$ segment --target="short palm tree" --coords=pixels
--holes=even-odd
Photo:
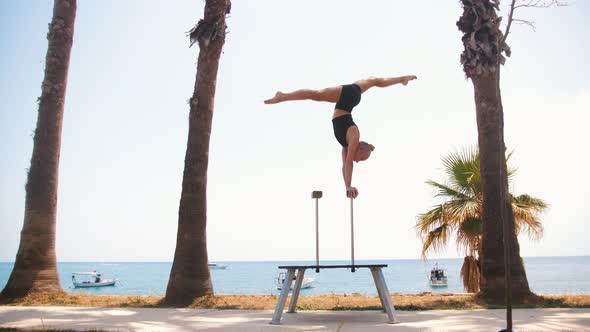
[[[480,273],[479,258],[481,247],[482,225],[482,183],[480,173],[480,163],[479,152],[477,148],[472,148],[457,152],[451,153],[442,158],[444,169],[448,177],[446,185],[430,180],[425,182],[438,190],[436,196],[444,201],[425,213],[417,216],[416,229],[423,242],[422,256],[425,260],[428,253],[439,250],[446,246],[455,231],[458,250],[464,250],[466,255],[461,271],[465,291],[476,293],[479,289]],[[523,230],[534,240],[541,239],[543,232],[543,227],[539,219],[539,214],[548,207],[547,203],[540,199],[526,195],[515,196],[511,195],[512,205],[514,212],[516,234]],[[509,180],[513,177],[516,169],[508,168],[508,175]]]

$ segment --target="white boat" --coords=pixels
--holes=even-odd
[[[103,287],[104,286],[115,286],[117,279],[104,279],[101,274],[94,271],[91,272],[76,272],[72,273],[72,281],[75,288]]]
[[[225,265],[217,263],[208,263],[209,268],[212,269],[226,269],[227,267],[227,265]]]
[[[311,277],[304,277],[302,281],[301,289],[309,288],[313,286],[313,281],[314,283],[315,279]],[[278,290],[281,290],[284,283],[286,277],[286,273],[285,272],[281,272],[278,277],[276,281],[276,286]],[[291,284],[290,289],[293,289],[295,282],[297,278],[297,274],[295,274],[295,278],[293,280]]]
[[[438,267],[438,263],[437,262],[430,272],[429,280],[431,288],[432,287],[447,287],[448,285],[448,280],[444,269]]]

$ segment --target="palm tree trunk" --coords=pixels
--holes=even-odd
[[[191,32],[191,40],[197,40],[200,48],[194,92],[190,100],[189,131],[179,211],[179,217],[176,250],[165,297],[167,303],[175,305],[188,305],[196,298],[212,294],[213,290],[208,264],[206,233],[206,194],[208,159],[216,83],[219,61],[225,38],[226,27],[225,16],[230,11],[230,0],[207,0],[205,6],[205,16]]]
[[[502,164],[503,168],[502,173],[502,182],[504,185],[503,195],[505,203],[504,217],[507,223],[507,228],[509,233],[508,240],[510,244],[509,251],[511,270],[510,276],[512,288],[512,297],[517,303],[521,303],[535,296],[530,289],[524,265],[524,261],[520,255],[520,249],[515,224],[515,219],[512,201],[512,196],[509,191],[508,174],[508,169],[505,157],[505,153],[501,156],[503,161]],[[499,104],[499,112],[501,120],[501,126],[500,131],[501,143],[504,147],[504,151],[506,151],[504,140],[504,136],[503,127],[504,123],[503,118],[503,105],[500,84],[501,70],[501,66],[498,66],[497,85]]]
[[[45,73],[39,105],[38,117],[30,168],[28,174],[26,189],[25,213],[19,248],[16,257],[14,267],[7,283],[1,294],[2,298],[18,298],[34,292],[62,292],[56,267],[55,241],[59,159],[60,155],[62,124],[70,55],[72,47],[76,12],[76,0],[55,0],[52,21],[49,26]]]
[[[503,138],[503,113],[500,96],[500,91],[497,82],[497,71],[491,73],[471,77],[474,86],[478,131],[478,140],[480,152],[480,162],[483,192],[483,203],[482,216],[483,224],[482,249],[480,258],[482,267],[479,295],[487,300],[500,303],[504,301],[505,285],[503,243],[503,233],[501,220],[502,204],[506,210],[506,215],[510,232],[511,244],[510,252],[511,256],[512,293],[515,301],[519,302],[531,295],[522,259],[520,255],[518,242],[514,229],[514,218],[508,190],[507,170],[505,156],[505,146]]]

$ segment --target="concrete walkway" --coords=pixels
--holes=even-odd
[[[0,306],[0,327],[9,327],[27,329],[37,329],[41,328],[86,330],[95,329],[114,331],[248,331],[386,331],[440,332],[445,331],[497,331],[504,327],[505,310],[441,311],[397,311],[397,316],[401,323],[392,325],[386,323],[387,319],[384,313],[376,311],[304,311],[293,314],[283,314],[282,325],[269,325],[273,311],[236,310],[129,308],[53,307],[36,307]],[[590,331],[590,309],[520,309],[513,311],[514,322],[516,331]]]

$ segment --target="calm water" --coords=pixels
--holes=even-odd
[[[67,292],[82,292],[96,294],[164,295],[172,263],[94,263],[87,263],[58,263],[58,267],[62,286]],[[389,264],[383,271],[390,291],[402,293],[437,292],[447,292],[460,293],[464,291],[460,281],[460,269],[463,259],[441,259],[425,263],[420,260],[357,261],[357,264]],[[582,257],[545,257],[525,258],[525,265],[530,286],[533,291],[540,294],[567,294],[590,293],[590,256]],[[312,265],[314,262],[294,262],[220,262],[228,267],[223,270],[211,270],[214,288],[216,294],[278,294],[276,287],[276,278],[281,271],[276,266],[283,265]],[[358,269],[355,273],[342,269],[323,270],[317,274],[312,270],[306,270],[306,276],[315,277],[314,287],[302,290],[302,295],[357,293],[375,296],[376,292],[369,269]],[[114,277],[120,280],[115,287],[92,288],[81,290],[72,288],[71,272],[98,270],[106,278]],[[436,262],[448,272],[449,286],[444,288],[431,288],[428,284],[427,275],[431,267]],[[12,269],[13,263],[0,263],[0,289],[4,287]],[[348,264],[348,261],[324,261],[323,264]]]

